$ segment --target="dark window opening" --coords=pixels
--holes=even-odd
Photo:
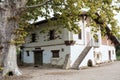
[[[52,57],[55,58],[59,58],[59,50],[54,50],[50,51],[52,52]]]
[[[111,60],[111,51],[109,49],[109,60]]]
[[[28,57],[29,55],[30,57],[29,51],[26,51]]]
[[[49,35],[49,39],[51,40],[55,39],[55,30],[50,30]]]
[[[36,34],[34,33],[31,35],[32,39],[31,37],[31,42],[36,42]]]
[[[78,38],[81,39],[82,39],[82,33],[80,28],[80,31],[78,35]]]
[[[98,55],[100,54],[97,54],[97,58],[98,60],[100,56]]]

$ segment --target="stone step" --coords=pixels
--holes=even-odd
[[[74,63],[72,67],[72,69],[78,69],[80,64],[81,64],[83,60],[88,53],[89,51],[92,47],[91,46],[87,47],[89,46],[85,47],[81,54],[80,54]]]

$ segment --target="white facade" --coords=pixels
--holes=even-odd
[[[102,44],[102,38],[100,33],[102,33],[99,31],[96,33],[91,32],[91,27],[87,27],[86,24],[88,22],[84,21],[85,22],[81,21],[77,23],[80,27],[81,31],[81,37],[79,40],[78,34],[75,34],[69,31],[61,26],[51,26],[46,23],[42,23],[38,25],[32,30],[31,30],[29,35],[28,35],[26,39],[26,43],[24,44],[23,53],[23,62],[29,64],[39,64],[39,58],[37,62],[35,62],[35,52],[37,52],[40,54],[42,54],[42,57],[40,57],[42,60],[40,64],[41,65],[52,65],[59,66],[63,67],[65,65],[66,59],[65,59],[67,54],[69,54],[70,55],[69,60],[70,58],[69,68],[71,68],[74,64],[79,55],[80,55],[87,45],[90,45],[91,47],[84,59],[83,59],[81,64],[79,64],[79,68],[80,67],[88,66],[88,61],[91,60],[93,66],[99,63],[108,62],[108,61],[112,61],[116,60],[115,48],[113,42],[112,45],[105,44],[107,45]],[[97,41],[95,41],[94,34],[96,34],[98,38],[97,37]],[[34,38],[37,40],[31,42],[32,38]],[[52,36],[55,38],[50,40],[50,36]],[[52,35],[53,34],[55,35]],[[42,52],[39,52],[40,51]]]

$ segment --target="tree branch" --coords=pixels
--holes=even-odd
[[[47,4],[47,3],[53,1],[51,0],[46,0],[46,1],[40,4],[28,6],[24,7],[27,8],[33,8],[40,7]]]

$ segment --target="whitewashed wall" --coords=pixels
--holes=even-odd
[[[94,58],[93,48],[92,47],[82,62],[79,66],[80,67],[88,66],[88,61],[91,60],[92,61],[92,65],[95,66],[96,64]]]
[[[33,64],[34,62],[34,56],[33,52],[31,48],[27,48],[24,50],[23,57],[23,61],[24,63]],[[29,56],[27,56],[27,52],[25,51],[29,51]]]
[[[84,45],[73,45],[75,46],[71,46],[70,53],[70,57],[71,65],[70,63],[71,67],[73,65],[75,61],[81,53],[82,51],[85,47]]]
[[[67,54],[67,52],[70,50],[67,50],[67,49],[65,45],[59,45],[59,46],[49,46],[49,47],[42,47],[43,50],[46,50],[43,52],[44,54],[50,54],[50,55],[47,55],[45,56],[45,55],[43,55],[43,58],[44,58],[44,63],[51,63],[52,65],[59,65],[60,66],[60,65],[63,65],[66,53]],[[59,58],[52,58],[52,53],[51,50],[59,50]],[[48,60],[47,59],[45,60],[45,58],[48,58],[49,57],[49,60]],[[62,51],[63,48],[63,51]],[[69,48],[68,48],[69,49]],[[50,60],[50,61],[49,61]]]
[[[102,54],[102,62],[109,61],[109,49],[111,52],[111,58],[112,60],[116,60],[115,47],[111,46],[109,46],[101,45],[100,50],[100,51]],[[113,52],[112,51],[114,51],[114,55]]]
[[[26,44],[24,44],[26,47],[39,46],[51,45],[58,44],[63,44],[64,42],[64,38],[68,36],[66,35],[64,35],[64,31],[61,27],[60,25],[59,28],[54,26],[55,27],[50,27],[47,25],[43,24],[37,27],[36,28],[35,30],[33,29],[26,39]],[[57,38],[54,40],[49,40],[49,36],[48,33],[49,35],[49,30],[53,30],[51,29],[56,29],[56,36],[55,34],[56,37],[59,36],[59,38]],[[36,42],[30,42],[31,40],[31,33],[36,33],[37,35],[37,37],[36,40],[37,38]],[[41,34],[41,30],[42,31],[45,30],[44,34],[43,31]],[[61,31],[61,33],[58,32]]]
[[[87,23],[85,20],[83,24],[83,21],[79,21],[81,22],[78,22],[79,27],[81,28],[82,38],[83,39],[78,39],[78,34],[75,34],[69,31],[61,26],[56,27],[54,26],[51,27],[51,26],[44,24],[39,25],[41,26],[36,27],[36,29],[31,31],[31,33],[37,33],[37,42],[30,43],[30,36],[29,34],[27,38],[26,39],[26,44],[24,44],[24,47],[27,47],[23,50],[25,51],[27,50],[31,51],[29,56],[26,55],[26,52],[24,52],[24,62],[27,63],[34,63],[34,55],[32,51],[33,50],[37,47],[40,47],[43,51],[44,49],[43,54],[43,64],[47,64],[58,65],[60,66],[64,64],[64,62],[66,54],[70,54],[70,59],[71,65],[70,63],[71,67],[75,61],[79,55],[80,55],[82,51],[88,43],[93,37],[94,32],[93,34],[91,31],[91,28],[86,25]],[[116,60],[115,48],[113,46],[101,45],[101,39],[102,41],[100,32],[99,30],[96,34],[98,34],[99,40],[99,47],[97,48],[92,47],[88,54],[85,58],[80,65],[80,67],[84,66],[88,66],[87,65],[89,59],[92,60],[94,66],[97,63],[106,62],[104,61],[109,61],[109,57],[108,50],[112,50],[114,51],[114,55],[112,52],[111,57],[112,60]],[[56,29],[61,31],[61,33],[56,32],[58,33],[55,35],[59,35],[61,39],[58,38],[54,40],[48,40],[48,31],[52,29]],[[51,50],[59,50],[60,57],[58,58],[52,58],[52,54]],[[74,45],[70,46],[66,46],[64,42],[65,41],[67,40],[73,40],[77,42]],[[95,54],[96,53],[101,53],[100,58],[98,59],[96,59]],[[46,33],[41,33],[39,32],[45,29],[49,30],[47,31],[44,32]],[[89,35],[90,36],[88,41],[87,35],[88,36]],[[86,33],[88,32],[89,34]],[[86,26],[86,29],[85,27]]]
[[[46,51],[43,51],[43,64],[50,64],[51,63],[52,53],[52,52],[48,50],[44,50]]]

